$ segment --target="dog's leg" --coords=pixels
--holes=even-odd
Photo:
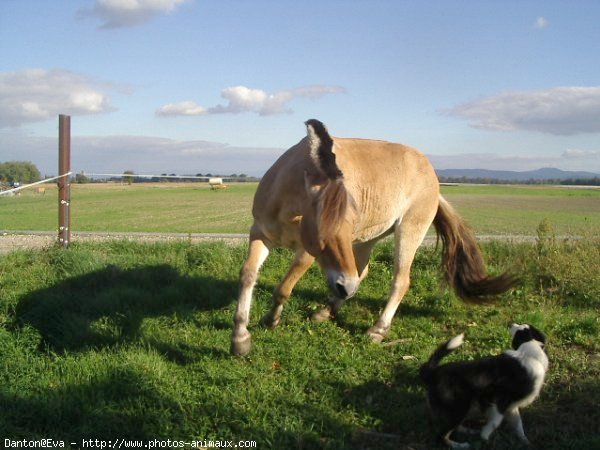
[[[480,430],[473,428],[460,425],[457,430],[458,431],[465,434],[470,435],[476,435],[480,433]]]
[[[488,421],[481,431],[481,438],[486,441],[488,440],[490,436],[493,432],[501,423],[504,417],[504,416],[498,409],[496,405],[492,405],[487,411],[487,415]]]
[[[520,414],[518,408],[515,408],[506,412],[506,419],[508,424],[513,430],[519,439],[526,445],[531,445],[525,434]]]
[[[468,449],[470,448],[470,444],[466,442],[457,442],[450,439],[450,436],[454,430],[455,429],[450,429],[446,434],[441,437],[441,439],[443,443],[451,448],[456,449]]]

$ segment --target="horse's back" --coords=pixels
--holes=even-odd
[[[344,183],[352,195],[361,214],[357,225],[355,239],[361,241],[373,239],[384,234],[403,217],[409,208],[423,208],[429,211],[437,209],[439,186],[435,172],[429,161],[420,151],[408,146],[382,141],[351,139],[337,139],[336,144],[336,159],[344,175]]]
[[[435,172],[428,160],[421,152],[409,146],[383,141],[346,138],[333,138],[336,163],[342,171],[344,183],[361,213],[361,228],[369,229],[364,238],[377,235],[401,217],[411,201],[423,200],[432,203],[437,202],[439,190]],[[307,198],[304,182],[304,172],[315,172],[307,140],[303,139],[280,156],[262,178],[254,198],[253,213],[255,223],[275,244],[293,247],[298,239],[299,223]],[[360,241],[364,237],[356,236]]]
[[[345,180],[363,187],[370,186],[375,186],[383,188],[391,183],[395,185],[407,185],[410,178],[417,174],[421,175],[421,180],[428,183],[435,178],[435,173],[427,158],[417,149],[401,144],[384,141],[357,139],[339,139],[335,139],[337,162],[344,174]],[[419,184],[419,180],[411,180],[411,183]]]

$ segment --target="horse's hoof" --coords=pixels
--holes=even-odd
[[[332,315],[330,309],[326,307],[316,312],[311,316],[311,320],[316,323],[322,323],[327,321],[331,319]]]
[[[244,336],[238,337],[232,336],[231,340],[230,353],[235,356],[241,357],[245,356],[249,354],[251,349],[251,335],[247,332]]]
[[[279,324],[280,323],[280,319],[273,320],[271,314],[266,314],[266,315],[262,317],[259,323],[262,327],[272,330],[276,328]]]
[[[380,327],[374,326],[367,331],[367,335],[371,338],[372,342],[379,344],[380,343],[384,340],[387,335],[389,331],[389,329],[384,329]]]

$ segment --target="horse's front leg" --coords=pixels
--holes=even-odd
[[[251,336],[247,329],[249,320],[253,289],[256,282],[259,270],[268,255],[269,251],[262,237],[252,237],[251,233],[249,252],[248,256],[240,272],[239,291],[237,307],[234,317],[230,351],[233,355],[240,356],[245,356],[250,352],[251,346]]]
[[[273,293],[273,304],[271,310],[262,317],[260,324],[266,327],[273,329],[279,324],[284,304],[288,300],[295,285],[313,263],[315,258],[303,249],[299,249],[296,253],[294,260],[286,275],[275,289]]]

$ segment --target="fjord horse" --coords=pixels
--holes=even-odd
[[[259,271],[271,248],[279,246],[294,249],[295,257],[287,273],[274,291],[272,309],[260,320],[263,326],[274,328],[279,323],[283,307],[294,286],[316,259],[322,268],[332,295],[326,307],[312,317],[319,322],[334,317],[344,301],[355,294],[362,279],[367,275],[370,253],[377,241],[393,233],[395,241],[394,273],[388,302],[381,316],[367,332],[374,342],[381,342],[388,332],[394,315],[409,286],[409,275],[413,259],[432,222],[443,244],[443,265],[446,281],[463,300],[474,302],[485,301],[508,290],[515,282],[507,273],[496,277],[488,277],[481,253],[472,233],[450,205],[441,197],[437,177],[429,161],[419,151],[406,146],[380,141],[331,137],[322,123],[313,119],[306,122],[307,136],[284,153],[266,173],[260,182],[255,195],[252,210],[254,221],[250,231],[249,253],[240,273],[239,294],[231,339],[231,353],[240,356],[250,353],[251,339],[248,327],[252,293]]]

